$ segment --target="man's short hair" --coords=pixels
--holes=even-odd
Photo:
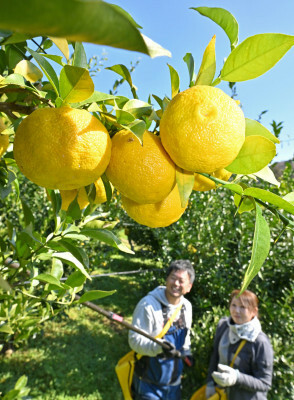
[[[191,285],[194,281],[195,277],[195,271],[193,266],[189,260],[176,260],[171,262],[167,270],[167,272],[166,276],[168,277],[171,273],[171,272],[180,270],[181,271],[185,271],[188,273],[190,280]]]

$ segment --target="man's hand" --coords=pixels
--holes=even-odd
[[[180,357],[181,355],[181,354],[171,342],[164,340],[161,342],[166,346],[161,348],[163,348],[163,354],[164,354],[166,358]],[[167,347],[168,345],[168,349]]]
[[[232,386],[236,384],[239,374],[239,370],[230,367],[222,364],[218,364],[218,369],[217,373],[216,371],[212,373],[212,376],[215,382],[219,385],[223,387]]]

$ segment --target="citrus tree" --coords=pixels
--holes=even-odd
[[[38,330],[40,323],[74,302],[76,294],[82,291],[86,281],[91,279],[92,267],[84,247],[85,242],[97,240],[127,253],[134,252],[116,235],[115,224],[107,220],[107,205],[114,201],[137,223],[154,228],[164,228],[181,219],[193,197],[191,193],[222,187],[234,195],[234,206],[240,214],[245,210],[256,215],[251,257],[243,280],[242,291],[249,285],[269,254],[271,242],[270,228],[264,214],[264,209],[273,214],[279,224],[281,235],[285,229],[293,230],[294,192],[280,195],[262,187],[249,184],[248,177],[279,185],[268,166],[275,155],[278,138],[258,122],[245,117],[239,104],[216,86],[222,81],[238,82],[256,78],[272,68],[294,44],[294,36],[279,34],[258,34],[238,43],[238,23],[228,11],[220,8],[199,7],[194,10],[210,19],[223,28],[231,44],[231,50],[220,72],[216,76],[215,36],[205,50],[199,71],[195,73],[193,56],[189,52],[184,58],[190,75],[190,86],[181,92],[178,72],[170,65],[171,96],[162,98],[151,93],[148,102],[139,99],[129,69],[121,63],[109,68],[129,84],[133,98],[101,92],[93,84],[83,42],[91,42],[141,52],[152,57],[171,55],[168,51],[141,33],[141,28],[125,10],[102,1],[89,2],[74,0],[43,2],[31,0],[32,14],[24,2],[17,0],[3,5],[0,16],[0,96],[1,128],[0,203],[10,202],[20,213],[0,214],[1,228],[0,284],[1,288],[0,330],[3,344],[10,340],[20,343]],[[42,194],[43,203],[35,202],[35,208],[29,207],[22,194],[28,180],[34,182],[34,191]],[[102,298],[112,292],[91,291],[83,294],[78,302]],[[218,196],[218,191],[213,191],[210,196]]]

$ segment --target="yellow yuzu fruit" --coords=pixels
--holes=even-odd
[[[227,166],[236,158],[245,140],[245,119],[243,113],[234,100],[221,90],[214,87],[203,85],[197,85],[177,94],[168,105],[163,114],[160,124],[160,136],[164,147],[176,165],[188,171],[210,173]]]
[[[79,189],[65,190],[60,190],[60,194],[62,199],[62,202],[61,209],[67,211],[70,205],[76,197],[77,195],[77,201],[79,206],[81,210],[85,208],[89,203],[87,193],[84,187]]]
[[[9,139],[8,135],[1,135],[1,132],[6,129],[6,127],[4,123],[0,117],[0,157],[5,153],[9,145]]]
[[[84,187],[79,189],[65,190],[60,190],[62,201],[62,205],[61,210],[67,210],[70,204],[75,198],[78,194],[77,200],[80,208],[81,209],[85,208],[89,203],[88,195]],[[101,177],[98,180],[94,182],[95,187],[96,191],[95,200],[94,198],[93,204],[101,204],[107,201],[106,191]]]
[[[164,149],[162,145],[159,137],[148,131],[145,131],[143,137],[143,146],[131,131],[123,130],[115,134],[112,140],[112,151],[110,161],[106,170],[106,175],[110,182],[117,188],[120,193],[138,203],[146,204],[147,203],[156,203],[164,199],[171,191],[175,184],[176,169],[174,164]]]
[[[95,199],[93,203],[96,204],[101,204],[107,201],[107,197],[105,188],[102,178],[100,178],[93,184],[95,185],[96,193]]]
[[[52,189],[70,190],[89,185],[104,173],[109,161],[111,153],[111,139],[104,125],[88,111],[75,109],[66,106],[59,108],[46,108],[38,109],[23,120],[16,131],[14,143],[14,157],[22,173],[29,179],[40,186]]]
[[[122,195],[121,197],[122,201],[122,205],[126,212],[130,217],[141,225],[145,225],[152,228],[164,227],[168,226],[177,221],[181,217],[185,210],[187,206],[183,207],[181,206],[181,202],[178,187],[176,184],[173,189],[165,199],[157,203],[149,204],[140,204]]]
[[[195,177],[193,189],[195,191],[208,191],[215,188],[216,186],[215,182],[208,178],[203,176],[196,173],[194,175]],[[226,181],[231,177],[232,173],[224,169],[221,169],[209,174],[219,179]]]

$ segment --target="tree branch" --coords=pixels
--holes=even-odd
[[[18,112],[22,114],[28,115],[30,114],[38,108],[35,106],[28,106],[16,104],[17,103],[0,102],[0,112],[3,112],[13,119],[17,119],[17,116],[14,115],[13,112]]]

